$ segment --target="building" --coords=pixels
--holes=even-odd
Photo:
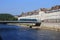
[[[56,10],[52,10],[43,12],[45,11],[38,11],[40,12],[36,15],[32,15],[28,16],[19,17],[18,20],[23,19],[27,19],[25,20],[30,19],[35,19],[39,22],[43,20],[48,21],[46,20],[50,20],[54,19],[52,20],[59,19],[60,19],[60,9]]]

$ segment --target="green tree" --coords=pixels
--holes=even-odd
[[[18,19],[13,16],[14,15],[9,14],[5,13],[7,14],[1,14],[0,12],[0,21],[16,21]]]

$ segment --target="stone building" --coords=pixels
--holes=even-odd
[[[23,13],[22,12],[21,17],[20,17],[17,19],[24,18],[33,19],[37,19],[38,21],[42,20],[40,21],[47,22],[55,23],[58,22],[56,23],[60,22],[60,5],[58,5],[53,7],[46,9],[48,8],[43,8],[36,10],[35,10],[31,12]]]

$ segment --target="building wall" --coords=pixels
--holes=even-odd
[[[59,12],[47,13],[41,13],[39,12],[41,20],[50,19],[60,19],[60,10]]]
[[[53,23],[60,23],[60,11],[56,12],[48,13],[43,14],[42,18],[40,18],[44,20],[44,22]]]

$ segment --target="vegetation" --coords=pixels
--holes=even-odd
[[[0,14],[0,21],[16,21],[18,19],[13,16],[14,15],[8,14]]]

